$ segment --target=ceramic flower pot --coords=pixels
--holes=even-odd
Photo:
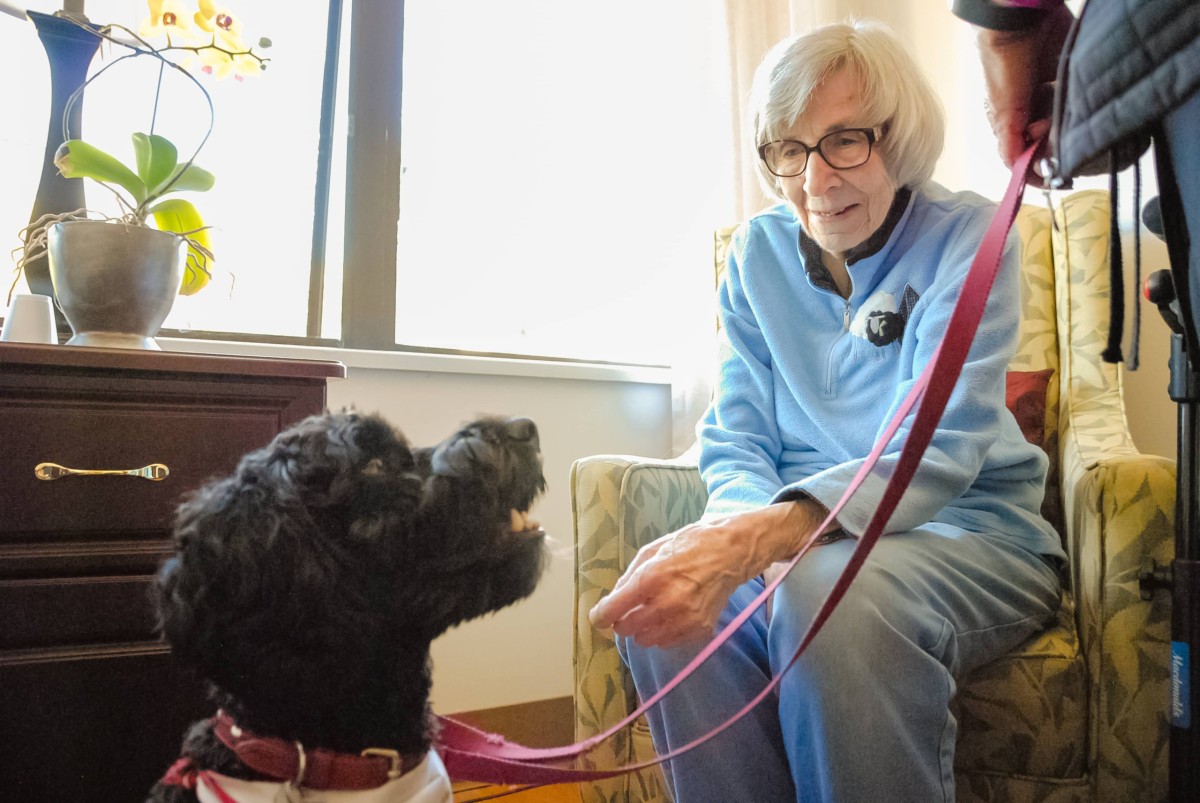
[[[49,227],[47,244],[50,273],[57,300],[74,334],[66,345],[159,350],[154,338],[169,313],[179,289],[187,253],[187,241],[175,234],[148,228],[101,221],[73,221],[57,223]]]

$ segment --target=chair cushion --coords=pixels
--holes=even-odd
[[[1074,602],[1069,593],[1065,593],[1055,624],[997,660],[976,669],[962,681],[952,707],[958,723],[955,771],[1011,774],[1061,779],[1079,778],[1085,773],[1088,693],[1085,662],[1076,636]]]

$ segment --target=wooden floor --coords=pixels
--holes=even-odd
[[[581,798],[576,784],[563,784],[538,788],[510,794],[505,794],[509,789],[501,786],[490,786],[467,782],[453,784],[455,803],[468,803],[479,800],[493,799],[510,803],[579,803]]]
[[[516,742],[531,747],[551,747],[567,745],[574,741],[573,724],[573,702],[570,696],[484,710],[456,713],[451,716],[485,731],[499,733]],[[561,784],[511,793],[507,787],[483,784],[476,782],[461,782],[453,784],[455,803],[471,803],[478,800],[495,800],[499,803],[581,803],[578,784]]]

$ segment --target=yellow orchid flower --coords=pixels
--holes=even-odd
[[[219,79],[232,75],[239,81],[244,76],[257,74],[262,68],[261,61],[247,54],[251,50],[242,39],[242,21],[228,6],[220,5],[212,0],[198,0],[199,11],[193,16],[196,24],[201,30],[212,34],[215,48],[202,51],[198,58],[202,70]]]
[[[244,54],[232,56],[218,49],[206,48],[200,52],[196,59],[202,71],[212,75],[214,79],[221,79],[231,76],[240,81],[245,76],[258,74],[262,68],[260,62],[251,56]]]
[[[174,41],[186,42],[198,39],[198,34],[192,25],[188,9],[181,0],[148,0],[150,15],[141,25],[138,34],[147,39],[165,35]]]
[[[202,30],[212,34],[219,43],[231,50],[248,50],[242,41],[241,34],[243,26],[240,17],[236,16],[229,7],[217,4],[209,0],[199,0],[198,4],[199,10],[194,16],[195,24]]]

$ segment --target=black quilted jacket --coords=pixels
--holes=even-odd
[[[1109,152],[1116,147],[1119,168],[1146,149],[1152,127],[1162,117],[1200,89],[1200,3],[1195,0],[1088,0],[1068,41],[1059,70],[1059,88],[1051,143],[1062,175],[1071,176],[1109,172]],[[954,0],[953,12],[965,21],[994,30],[1016,30],[1032,27],[1047,10],[1061,4],[1062,0],[1034,0],[1019,7],[992,0]]]

